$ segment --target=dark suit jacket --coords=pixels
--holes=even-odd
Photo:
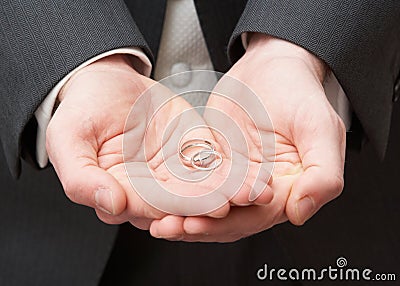
[[[118,228],[101,224],[90,209],[68,203],[52,168],[39,172],[24,163],[20,181],[14,181],[7,170],[16,178],[21,172],[21,158],[34,163],[36,123],[32,115],[53,86],[79,64],[98,54],[119,47],[140,46],[155,63],[162,27],[166,1],[103,0],[71,1],[44,0],[40,1],[0,1],[0,128],[1,144],[4,154],[0,161],[1,202],[0,209],[0,285],[96,285],[106,267],[102,285],[113,284],[116,273],[131,281],[170,285],[221,284],[224,280],[230,285],[248,285],[256,282],[255,271],[264,263],[299,266],[306,264],[317,267],[334,263],[336,256],[347,255],[349,260],[357,264],[375,265],[384,272],[399,270],[399,231],[392,226],[398,221],[399,192],[395,192],[395,179],[400,176],[399,159],[399,106],[393,116],[397,121],[391,126],[392,109],[400,95],[400,5],[399,1],[331,0],[294,1],[290,0],[248,1],[195,1],[206,41],[215,69],[224,72],[244,53],[239,37],[242,32],[251,31],[270,34],[293,42],[306,48],[325,61],[338,78],[353,106],[359,128],[353,126],[354,131],[361,130],[366,144],[361,152],[349,152],[346,173],[346,190],[340,199],[322,210],[307,226],[297,229],[288,225],[275,228],[275,235],[269,231],[234,244],[214,245],[157,242],[144,233],[124,226],[116,239]],[[380,161],[387,147],[389,141],[388,155],[384,162]],[[115,239],[119,240],[106,266]],[[123,268],[117,262],[124,258]],[[171,267],[170,260],[179,260]]]

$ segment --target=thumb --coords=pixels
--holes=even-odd
[[[51,161],[63,186],[66,196],[73,202],[95,208],[109,215],[119,215],[126,209],[126,196],[122,187],[114,177],[105,170],[99,167],[97,157],[99,143],[97,142],[94,129],[88,121],[77,120],[78,116],[73,116],[74,111],[67,114],[62,113],[62,106],[60,105],[47,130],[46,139],[46,147]]]
[[[342,121],[333,110],[324,114],[313,113],[319,119],[311,118],[301,122],[298,131],[294,136],[294,140],[302,163],[304,172],[297,178],[293,184],[286,206],[286,213],[290,221],[296,225],[302,225],[325,204],[340,195],[344,185],[343,175],[344,169],[345,145],[345,128]]]
[[[337,197],[341,192],[343,188],[343,178],[329,174],[323,169],[319,167],[310,167],[298,177],[293,186],[286,205],[286,213],[289,220],[296,225],[302,225],[318,211],[323,205]]]

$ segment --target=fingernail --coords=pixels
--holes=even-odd
[[[153,236],[153,237],[157,239],[163,239],[164,237],[157,232],[151,235]]]
[[[217,219],[219,219],[224,218],[228,215],[224,213],[222,214],[216,213],[218,214],[212,214],[208,215],[209,217]]]
[[[299,222],[302,224],[312,216],[314,212],[315,206],[314,201],[309,197],[307,196],[303,198],[296,203],[296,214]]]
[[[249,202],[253,202],[262,194],[263,190],[259,191],[256,191],[253,187],[251,190],[248,198]]]
[[[112,215],[114,214],[114,204],[113,200],[112,191],[108,189],[98,189],[95,194],[95,200],[97,208],[107,214]]]
[[[174,235],[170,236],[166,236],[162,238],[167,240],[174,241],[179,241],[183,240],[184,236],[185,235],[181,235],[175,236],[177,235]]]

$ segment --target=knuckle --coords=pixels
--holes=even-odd
[[[149,230],[151,225],[151,223],[152,221],[147,219],[135,218],[137,219],[133,219],[129,220],[130,223],[137,228],[143,230]]]
[[[161,211],[156,210],[149,206],[148,209],[147,207],[144,213],[144,217],[146,218],[157,219],[161,219],[161,218],[166,215],[163,215],[159,212]]]
[[[329,187],[329,188],[334,196],[335,197],[339,196],[343,190],[344,186],[344,180],[343,175],[336,175],[338,176],[333,176],[330,178],[328,183]]]
[[[73,183],[66,181],[68,182],[64,182],[62,183],[64,191],[64,192],[68,198],[69,199],[72,201],[74,201],[74,196],[75,198],[74,192],[74,188],[72,184]]]
[[[141,204],[136,205],[132,213],[135,217],[141,218],[156,219],[160,219],[164,216],[162,212],[152,207],[146,203],[144,202],[139,203]]]
[[[82,193],[78,184],[72,180],[66,180],[62,183],[64,191],[64,192],[68,199],[69,199],[73,202],[78,203],[80,202],[80,197]]]
[[[96,214],[99,220],[106,224],[113,225],[121,224],[122,223],[126,221],[119,216],[115,216],[104,214],[103,212],[96,209]]]

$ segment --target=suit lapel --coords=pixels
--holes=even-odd
[[[195,4],[205,39],[215,70],[222,72],[226,72],[230,66],[227,55],[227,46],[231,35],[243,11],[247,1],[243,0],[215,1],[195,0]]]

